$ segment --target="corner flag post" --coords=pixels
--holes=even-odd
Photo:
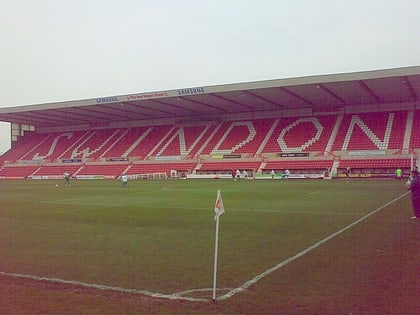
[[[219,189],[217,192],[217,197],[215,205],[215,218],[216,222],[215,243],[215,248],[214,263],[213,284],[213,302],[216,301],[216,292],[217,272],[218,249],[218,245],[219,223],[219,219],[220,215],[224,213],[224,208],[222,198],[220,191]]]

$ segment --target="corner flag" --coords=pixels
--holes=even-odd
[[[215,220],[217,220],[217,218],[225,212],[224,207],[220,190],[218,190],[217,193],[217,197],[215,205]]]
[[[217,193],[217,198],[215,204],[215,219],[216,223],[215,244],[215,249],[214,262],[213,283],[213,300],[215,303],[216,299],[216,292],[217,270],[218,248],[219,221],[219,219],[220,215],[224,213],[224,207],[220,190],[218,190]]]

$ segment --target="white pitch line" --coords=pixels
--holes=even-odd
[[[288,258],[275,266],[269,269],[249,280],[240,286],[232,290],[226,294],[217,298],[217,300],[224,300],[229,298],[238,293],[240,293],[266,276],[279,269],[285,266],[291,262],[303,256],[325,243],[356,225],[365,220],[374,214],[400,199],[411,192],[407,192],[378,208],[372,211],[350,224],[336,232],[316,243],[304,250],[293,256]]]
[[[203,288],[201,289],[195,289],[187,290],[172,294],[172,296],[176,296],[176,297],[198,292],[210,292],[214,289],[212,288]],[[217,291],[230,291],[233,289],[231,288],[217,288]],[[210,301],[210,299],[205,300],[208,301]]]
[[[337,188],[332,188],[328,189],[325,189],[313,191],[308,193],[309,195],[314,194],[323,193],[333,191],[337,191]]]
[[[90,288],[120,292],[127,293],[136,294],[140,294],[156,298],[162,298],[176,300],[182,300],[193,301],[206,302],[210,300],[208,299],[186,297],[182,296],[178,293],[172,294],[164,294],[151,292],[146,290],[128,289],[120,287],[102,285],[82,282],[76,281],[67,280],[55,278],[42,277],[38,276],[22,274],[15,273],[1,272],[0,270],[0,275],[7,276],[15,278],[28,279],[39,281],[49,282],[54,283],[65,284]]]
[[[197,289],[189,290],[171,294],[154,293],[150,291],[144,290],[130,289],[119,287],[96,284],[61,279],[14,273],[4,272],[0,271],[0,275],[17,278],[28,279],[40,281],[78,286],[89,288],[135,294],[140,294],[156,298],[162,298],[174,300],[183,300],[197,302],[208,302],[210,299],[186,297],[181,295],[196,292],[202,292],[209,291],[209,288]],[[249,280],[240,286],[217,298],[217,300],[226,300],[234,295],[243,291],[266,276],[290,263],[291,262],[303,256],[335,237],[351,228],[384,208],[400,199],[411,192],[407,192],[378,208],[374,210],[338,231],[323,239],[297,254],[287,259]],[[218,291],[223,290],[229,290],[225,288],[226,289],[218,289]]]

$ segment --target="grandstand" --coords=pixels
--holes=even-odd
[[[402,168],[406,175],[419,162],[420,148],[420,66],[364,72],[317,76],[194,88],[98,98],[77,101],[4,108],[0,110],[0,121],[11,122],[11,149],[0,157],[0,179],[44,179],[61,177],[66,169],[76,178],[119,178],[123,173],[133,176],[162,172],[168,177],[186,178],[190,175],[229,174],[234,169],[247,170],[251,176],[255,174],[268,174],[273,170],[281,172],[288,168],[293,174],[325,174],[338,178],[348,166],[355,177],[392,176],[396,168]]]

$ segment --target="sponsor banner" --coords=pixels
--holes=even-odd
[[[225,159],[234,158],[241,158],[241,154],[227,154],[223,155],[224,160]]]
[[[106,177],[107,176],[101,175],[76,175],[76,179],[85,179],[92,180],[101,179],[105,179]],[[115,178],[111,176],[112,177],[107,177],[109,178]]]
[[[291,179],[323,179],[325,174],[321,173],[308,173],[306,174],[290,174],[288,178]],[[271,175],[272,174],[257,174],[254,179],[264,179],[285,180],[289,180],[282,174],[276,174],[273,179]]]
[[[384,178],[382,177],[391,178],[389,177],[393,178],[395,177],[395,173],[359,173],[361,174],[356,173],[352,173],[351,175],[350,173],[350,178],[375,178],[373,177],[379,178],[377,177]],[[342,175],[341,173],[337,175],[340,178],[346,178],[345,174],[343,173]]]
[[[31,176],[27,178],[34,180],[38,180],[55,179],[61,179],[64,177],[57,175],[41,176],[40,176],[34,175],[36,176]]]
[[[107,158],[106,161],[126,161],[130,160],[126,157],[116,157],[112,158]]]
[[[157,156],[156,155],[155,160],[162,161],[166,161],[181,160],[181,156]]]
[[[117,96],[113,96],[111,97],[106,97],[96,98],[96,102],[97,104],[110,103],[114,103],[119,101]]]
[[[232,178],[231,174],[187,174],[186,178],[189,179],[232,179]]]
[[[293,153],[279,153],[278,152],[277,157],[309,157],[309,153],[301,152],[295,152]]]
[[[179,96],[190,95],[197,94],[201,94],[205,93],[205,88],[203,87],[197,87],[195,88],[191,88],[181,89],[177,91]]]
[[[63,163],[81,163],[82,161],[82,159],[64,159],[60,161]]]
[[[291,174],[289,177],[289,179],[308,179],[320,179],[324,178],[324,173],[318,173],[314,174]]]
[[[367,150],[365,151],[349,151],[348,154],[350,156],[356,156],[377,155],[386,155],[386,151],[382,150]]]
[[[243,156],[240,154],[214,154],[210,156],[212,157],[210,158],[215,159],[227,159],[236,158],[240,158]]]
[[[137,94],[127,95],[125,100],[129,100],[127,101],[134,100],[150,99],[157,98],[167,97],[170,95],[166,92],[156,92],[154,93],[143,93]]]

